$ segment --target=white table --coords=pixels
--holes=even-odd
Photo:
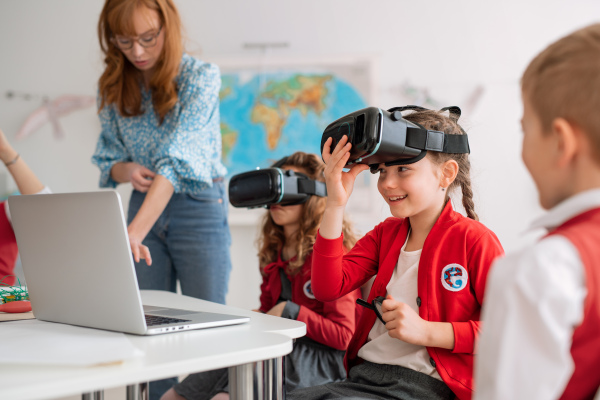
[[[284,397],[285,390],[283,382],[283,357],[291,352],[293,339],[305,335],[307,327],[302,322],[274,317],[242,309],[222,305],[162,291],[142,291],[142,300],[145,305],[163,306],[193,310],[244,315],[252,318],[249,323],[232,326],[179,332],[154,336],[126,335],[134,345],[145,352],[144,356],[117,365],[99,366],[83,368],[72,367],[24,366],[0,366],[0,399],[46,399],[84,393],[83,398],[102,399],[102,390],[128,385],[128,398],[144,397],[139,388],[144,388],[146,382],[173,376],[228,367],[230,372],[231,399],[267,399]]]

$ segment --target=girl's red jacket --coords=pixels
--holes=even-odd
[[[312,258],[310,253],[306,258],[301,270],[295,275],[288,275],[292,285],[292,301],[300,306],[300,310],[297,319],[305,323],[307,331],[306,336],[315,341],[339,350],[346,350],[355,330],[356,314],[356,299],[361,295],[359,290],[348,291],[347,294],[331,301],[318,301],[313,294],[311,284],[311,272]],[[265,313],[276,305],[281,293],[281,282],[279,270],[285,269],[288,263],[279,257],[278,261],[265,266],[260,298],[261,305],[260,310]]]
[[[503,254],[502,246],[494,233],[478,222],[464,217],[453,210],[449,201],[425,240],[419,263],[418,280],[418,296],[415,301],[419,307],[419,316],[427,321],[450,322],[454,329],[455,345],[453,350],[427,347],[431,363],[451,390],[461,399],[470,399],[473,391],[473,373],[474,347],[480,328],[480,313],[488,271],[494,259]],[[387,285],[397,264],[401,248],[405,242],[409,228],[409,219],[389,218],[378,225],[360,240],[348,254],[344,255],[341,238],[328,240],[318,235],[313,250],[313,290],[316,297],[324,301],[330,301],[357,289],[371,277],[376,275],[368,298],[369,302],[377,296],[385,296]],[[357,356],[359,349],[365,344],[376,317],[375,312],[363,312],[347,351],[345,360],[347,370],[360,361]]]

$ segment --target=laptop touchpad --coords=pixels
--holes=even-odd
[[[177,309],[163,309],[161,310],[151,311],[148,313],[152,315],[163,316],[167,316],[171,317],[199,313],[198,311],[194,311]]]

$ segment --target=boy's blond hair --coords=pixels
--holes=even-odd
[[[600,163],[600,24],[595,24],[576,31],[560,39],[549,46],[533,59],[525,71],[521,80],[521,85],[524,95],[541,121],[544,132],[550,132],[552,121],[558,118],[563,118],[580,128],[588,137],[593,147],[593,154]]]

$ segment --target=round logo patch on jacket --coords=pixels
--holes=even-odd
[[[311,299],[315,299],[315,297],[312,291],[311,284],[311,280],[310,280],[306,282],[303,287],[303,291],[306,297],[310,298]]]
[[[467,286],[468,278],[468,274],[465,268],[458,264],[450,264],[443,268],[441,276],[441,282],[445,289],[456,292],[461,290]]]

